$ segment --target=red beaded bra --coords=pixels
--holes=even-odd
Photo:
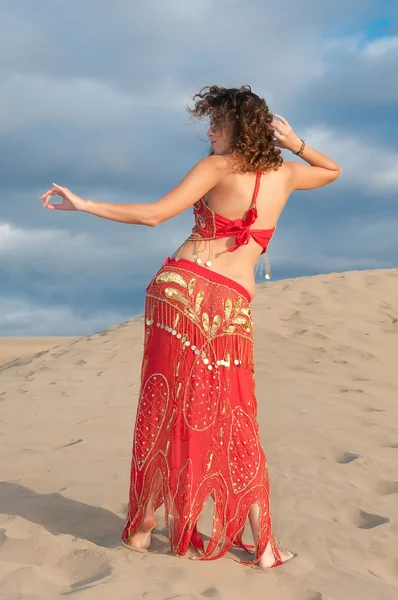
[[[228,248],[228,252],[233,252],[239,247],[248,243],[251,236],[263,248],[262,254],[266,252],[269,243],[276,228],[265,230],[255,229],[251,229],[251,225],[257,220],[257,214],[256,201],[260,185],[260,181],[262,173],[258,172],[256,178],[256,182],[252,200],[252,205],[247,212],[245,218],[232,220],[215,213],[205,202],[203,198],[196,202],[193,207],[195,220],[195,224],[192,230],[192,234],[197,239],[217,239],[225,237],[235,236],[235,246]]]
[[[243,245],[248,244],[251,236],[262,248],[266,272],[266,279],[271,278],[271,271],[269,265],[267,254],[268,245],[275,231],[276,227],[267,230],[251,229],[251,225],[257,220],[257,214],[256,201],[259,189],[262,172],[257,172],[256,181],[251,206],[248,210],[245,218],[232,220],[215,213],[205,202],[203,197],[193,205],[195,224],[190,235],[176,252],[176,259],[178,259],[182,248],[190,241],[194,242],[192,256],[194,261],[198,264],[202,264],[202,260],[198,254],[198,245],[200,241],[235,236],[235,246],[228,248],[228,252],[233,252]],[[213,266],[210,255],[203,265],[209,267]]]

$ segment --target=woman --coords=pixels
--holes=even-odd
[[[252,92],[248,85],[235,90],[213,86],[204,88],[194,97],[195,105],[190,111],[195,118],[210,117],[210,155],[197,163],[175,188],[153,204],[111,204],[85,200],[56,184],[41,196],[45,207],[52,210],[79,210],[110,220],[153,227],[193,206],[195,224],[191,234],[171,258],[167,258],[146,289],[144,349],[141,371],[141,387],[133,444],[129,509],[122,539],[129,547],[141,551],[148,549],[155,522],[155,511],[164,503],[172,551],[183,556],[190,546],[196,559],[210,560],[222,557],[234,544],[255,555],[250,562],[262,568],[277,567],[294,556],[291,552],[277,549],[271,527],[267,463],[261,444],[256,415],[252,321],[250,303],[255,294],[254,268],[260,256],[264,257],[280,216],[291,192],[323,186],[337,179],[342,171],[334,161],[309,146],[295,135],[286,119],[270,112],[266,102]],[[210,496],[214,504],[212,529],[206,548],[196,526],[204,504]],[[309,164],[283,161],[279,148],[288,149]],[[244,544],[241,537],[248,517],[253,534],[254,546]],[[55,195],[62,196],[62,205],[52,205],[49,200]]]

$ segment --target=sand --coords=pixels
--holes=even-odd
[[[42,337],[6,337],[0,338],[0,365],[11,362],[16,359],[23,357],[31,356],[47,350],[54,347],[73,340],[77,338],[44,336]]]
[[[223,599],[257,598],[275,600],[394,600],[398,594],[398,269],[324,275],[261,284],[252,306],[255,325],[256,381],[260,429],[269,465],[273,530],[280,546],[298,553],[297,557],[280,567],[262,572],[235,562],[233,554],[214,562],[197,562],[169,555],[162,511],[159,516],[151,553],[137,554],[119,543],[127,508],[131,443],[138,396],[143,327],[141,317],[81,339],[56,340],[56,347],[29,357],[28,352],[48,349],[48,339],[30,341],[38,345],[8,347],[8,357],[25,356],[0,368],[1,453],[0,516],[0,600],[65,598],[98,600]],[[210,525],[210,509],[207,505],[201,524],[202,532]]]

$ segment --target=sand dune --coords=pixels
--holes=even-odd
[[[0,518],[0,600],[46,600],[64,597],[76,599],[217,599],[265,598],[275,600],[394,600],[398,595],[398,285],[398,269],[342,273],[262,284],[252,305],[255,324],[256,384],[261,435],[269,464],[273,526],[279,544],[298,553],[297,557],[282,567],[264,572],[233,562],[234,555],[207,564],[169,555],[161,510],[153,544],[155,553],[137,554],[119,544],[127,507],[131,442],[138,395],[143,326],[140,318],[84,338],[58,341],[56,347],[32,357],[15,350],[24,357],[0,368],[1,451]],[[210,526],[210,506],[206,506],[200,528],[205,532]]]
[[[51,348],[76,339],[77,338],[61,337],[6,337],[0,338],[0,365],[11,362],[22,357],[30,357],[34,354],[45,351]]]

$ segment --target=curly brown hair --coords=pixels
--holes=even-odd
[[[264,99],[253,93],[249,85],[245,85],[239,88],[227,88],[215,86],[206,86],[193,96],[194,108],[187,107],[188,112],[196,119],[211,116],[212,128],[226,128],[229,134],[230,152],[228,156],[232,172],[243,173],[260,171],[264,173],[273,170],[278,170],[283,162],[280,149],[275,146],[274,131],[271,125],[273,117]],[[211,149],[210,154],[214,154]]]

